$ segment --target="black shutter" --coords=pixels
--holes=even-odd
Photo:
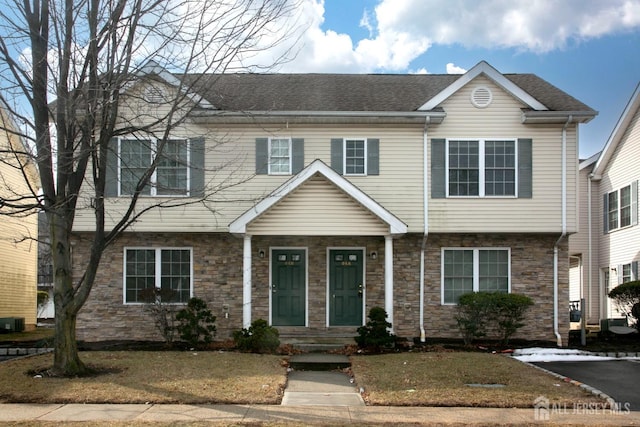
[[[603,231],[605,234],[609,232],[608,223],[608,210],[609,212],[608,205],[608,193],[603,194]]]
[[[518,139],[518,191],[517,198],[532,198],[532,139]]]
[[[299,173],[304,167],[304,138],[292,138],[292,173],[295,174]]]
[[[638,181],[633,181],[631,184],[631,225],[638,225]]]
[[[367,139],[367,175],[379,175],[379,139],[369,138],[371,139]]]
[[[446,193],[446,139],[431,139],[431,198],[446,198]]]
[[[205,191],[205,141],[204,137],[199,137],[190,139],[190,195],[193,197],[204,197]]]
[[[331,138],[331,168],[335,171],[341,175],[343,174],[343,138]]]
[[[256,174],[268,174],[268,138],[256,138]]]
[[[118,179],[118,169],[119,149],[118,138],[113,137],[109,142],[108,147],[105,183],[105,197],[117,197],[119,184]]]

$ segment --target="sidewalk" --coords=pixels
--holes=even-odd
[[[444,407],[391,407],[359,406],[291,406],[269,405],[202,405],[136,404],[0,404],[0,423],[26,421],[69,422],[105,421],[136,422],[191,422],[201,421],[234,424],[240,423],[249,424],[272,423],[299,425],[382,424],[428,424],[449,425],[453,424],[496,425],[529,425],[537,422],[534,409],[474,408]],[[572,414],[570,409],[555,411],[550,407],[548,420],[555,425],[613,426],[640,425],[640,412],[634,412],[613,414],[607,411],[593,409],[593,413]]]

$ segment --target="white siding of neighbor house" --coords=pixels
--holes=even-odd
[[[562,196],[561,183],[562,125],[526,125],[521,123],[524,105],[485,77],[478,77],[454,94],[441,105],[448,115],[441,125],[432,127],[429,133],[429,139],[442,138],[532,138],[533,198],[467,198],[429,199],[429,229],[439,232],[473,232],[481,230],[488,232],[547,232],[560,233],[562,229]],[[576,232],[576,204],[577,196],[575,191],[577,156],[576,125],[568,125],[567,132],[567,232]],[[475,108],[470,101],[471,91],[479,85],[489,87],[493,94],[493,101],[489,107],[482,109]]]
[[[254,235],[368,235],[378,236],[388,233],[390,227],[323,177],[319,176],[314,176],[247,226],[247,233]]]
[[[581,257],[580,267],[572,262],[570,269],[570,278],[581,279],[581,282],[572,280],[570,284],[570,292],[572,296],[580,294],[580,285],[582,285],[582,294],[585,299],[586,306],[584,311],[588,323],[598,324],[601,301],[599,260],[597,254],[597,250],[602,232],[602,214],[597,208],[600,204],[599,182],[591,181],[591,205],[596,207],[591,212],[591,257],[589,257],[589,199],[588,195],[589,185],[589,175],[592,170],[593,164],[579,171],[578,189],[579,199],[579,212],[578,217],[579,223],[578,232],[569,237],[569,255]],[[573,270],[579,268],[579,272]]]
[[[37,262],[37,212],[27,216],[21,215],[16,217],[0,215],[0,276],[2,280],[0,287],[0,318],[9,317],[19,317],[24,318],[26,328],[33,328],[36,323]],[[0,192],[7,197],[14,197],[18,195],[29,195],[31,192],[21,169],[17,168],[18,164],[5,154],[0,154],[0,174],[2,178],[0,182]],[[6,150],[9,146],[8,137],[5,132],[0,132],[0,150]],[[32,185],[37,188],[35,181],[35,171],[27,168],[26,172],[33,181]],[[14,147],[19,143],[14,141]]]
[[[598,222],[598,232],[601,236],[599,247],[599,268],[609,268],[611,278],[609,288],[615,287],[618,282],[619,271],[611,269],[623,264],[628,264],[634,261],[640,261],[640,225],[637,225],[615,230],[608,233],[603,233],[603,206],[602,202],[604,195],[612,191],[626,186],[640,179],[640,169],[638,161],[640,157],[640,109],[638,109],[616,148],[603,173],[597,202]],[[613,306],[610,302],[608,316],[612,315],[615,311]]]

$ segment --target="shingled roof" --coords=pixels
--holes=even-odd
[[[219,74],[212,75],[190,74],[182,77],[196,92],[219,110],[228,111],[326,111],[399,112],[416,111],[428,101],[459,79],[463,75],[439,74],[405,75],[377,74]],[[503,74],[506,78],[543,104],[551,111],[565,111],[596,112],[586,105],[537,76],[532,74]]]

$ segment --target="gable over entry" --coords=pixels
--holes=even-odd
[[[316,160],[230,224],[230,232],[243,237],[243,327],[249,327],[251,323],[252,255],[251,235],[300,235],[313,236],[328,235],[385,236],[385,309],[392,324],[393,322],[393,238],[407,233],[407,226],[391,213],[320,160]]]

